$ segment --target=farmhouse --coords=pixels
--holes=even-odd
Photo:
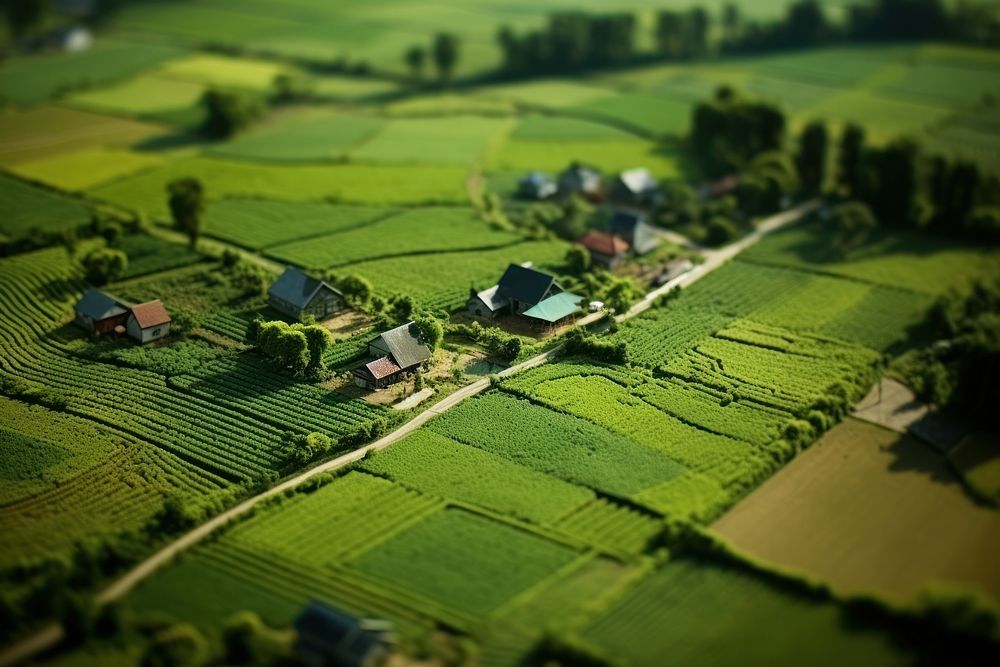
[[[169,333],[170,317],[160,300],[156,300],[133,306],[126,324],[126,330],[129,336],[144,343],[164,337]]]
[[[296,618],[293,625],[297,635],[295,650],[300,663],[308,667],[326,667],[330,665],[341,667],[375,667],[385,662],[392,641],[391,624],[385,621],[357,618],[329,605],[314,601],[308,604]]]
[[[618,210],[612,216],[609,223],[610,233],[619,237],[628,242],[634,252],[638,255],[643,255],[653,250],[659,245],[660,241],[652,227],[646,223],[643,216],[637,213]]]
[[[609,269],[614,268],[624,260],[630,249],[629,243],[620,237],[610,233],[596,230],[592,230],[576,242],[589,250],[593,261]]]
[[[510,264],[498,284],[479,292],[472,289],[466,304],[468,311],[473,316],[488,319],[494,319],[501,315],[510,313],[519,315],[542,322],[554,323],[578,311],[582,297],[564,291],[553,276],[527,266]]]
[[[591,201],[599,201],[603,199],[602,179],[600,173],[594,168],[577,163],[573,163],[563,172],[559,175],[558,184],[558,191],[562,196],[579,195]]]
[[[620,173],[616,178],[611,189],[611,196],[615,201],[638,206],[655,206],[661,204],[663,200],[663,194],[657,182],[647,168],[634,168]]]
[[[421,339],[416,325],[412,321],[381,334],[369,342],[368,353],[373,360],[358,368],[351,370],[356,385],[371,390],[383,388],[396,382],[412,372],[422,363],[431,357],[431,350]]]
[[[325,318],[345,308],[345,301],[342,293],[324,281],[313,278],[293,267],[286,267],[285,271],[268,291],[269,303],[272,308],[293,318],[300,320],[307,314],[319,319]]]
[[[74,307],[74,322],[87,331],[98,336],[114,332],[116,327],[125,325],[129,318],[129,306],[120,300],[96,288],[91,288],[77,301]]]
[[[530,200],[544,200],[556,194],[558,188],[554,180],[546,174],[538,171],[532,171],[527,174],[519,181],[517,193],[519,198]]]

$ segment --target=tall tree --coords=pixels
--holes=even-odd
[[[710,25],[710,16],[704,8],[697,7],[688,11],[685,18],[686,48],[686,56],[690,58],[698,58],[708,54],[708,33]]]
[[[820,121],[812,121],[804,128],[800,138],[799,149],[796,159],[796,164],[803,189],[809,194],[816,194],[821,191],[826,179],[826,170],[829,138],[826,124]]]
[[[228,138],[245,128],[262,114],[262,108],[259,100],[244,94],[235,92],[210,89],[203,96],[202,103],[205,108],[206,116],[202,128],[203,133],[210,137],[219,138]]]
[[[427,55],[426,51],[423,47],[414,45],[405,52],[405,61],[411,72],[413,79],[419,81],[422,77]]]
[[[850,122],[844,128],[841,136],[837,161],[836,182],[848,197],[860,197],[862,193],[862,181],[865,140],[865,134],[863,128]]]
[[[658,51],[662,56],[673,59],[679,58],[683,53],[684,16],[679,12],[671,10],[662,10],[657,13],[656,37]]]
[[[725,5],[722,12],[722,23],[725,33],[726,40],[730,42],[735,42],[739,37],[740,30],[742,23],[742,17],[738,4],[731,2]]]
[[[199,238],[202,220],[204,190],[200,181],[193,178],[181,178],[168,183],[168,205],[175,225],[188,234],[191,247],[195,247]]]
[[[459,54],[459,43],[457,37],[449,33],[438,33],[435,37],[432,52],[433,58],[441,81],[446,83],[450,81],[453,75]]]

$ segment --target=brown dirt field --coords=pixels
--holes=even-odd
[[[711,528],[737,547],[761,559],[826,580],[843,593],[877,592],[902,602],[913,601],[925,581],[938,580],[981,589],[1000,601],[1000,512],[976,503],[960,484],[945,459],[919,440],[849,417],[717,521]]]

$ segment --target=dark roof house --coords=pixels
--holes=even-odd
[[[356,384],[369,389],[383,388],[397,381],[432,356],[432,351],[421,339],[416,325],[412,321],[381,334],[370,341],[368,348],[370,357],[375,359],[351,371]]]
[[[662,203],[663,195],[659,185],[647,168],[635,168],[621,172],[615,180],[612,190],[613,198],[626,203],[644,205],[657,205]]]
[[[518,302],[533,305],[544,299],[554,288],[561,291],[553,276],[529,267],[512,264],[506,269],[498,284],[496,294],[510,302]]]
[[[491,318],[503,313],[512,312],[526,317],[551,323],[559,320],[578,310],[578,304],[582,298],[573,294],[566,293],[553,276],[527,266],[510,264],[496,286],[480,292],[472,291],[466,305],[472,315]]]
[[[660,241],[652,227],[646,223],[642,215],[637,213],[618,210],[612,216],[609,223],[610,233],[628,241],[635,253],[641,255],[649,252],[657,247]]]
[[[532,171],[521,178],[518,184],[518,196],[524,199],[543,200],[555,195],[558,189],[554,180],[545,173],[537,171]]]
[[[577,194],[593,201],[600,201],[603,197],[601,173],[594,168],[578,163],[573,163],[559,175],[558,184],[558,191],[565,196]]]
[[[129,305],[101,290],[92,287],[86,291],[76,303],[74,307],[74,322],[88,331],[98,335],[111,332],[116,326],[124,325],[129,316]]]
[[[344,308],[345,302],[341,292],[324,281],[312,277],[293,267],[286,267],[284,272],[268,291],[270,305],[277,310],[292,317],[300,319],[307,314],[320,318],[326,317]]]
[[[358,618],[332,606],[314,601],[306,606],[295,619],[293,626],[298,636],[294,647],[300,662],[309,667],[327,667],[333,665],[340,667],[374,667],[383,662],[393,641],[390,623]]]

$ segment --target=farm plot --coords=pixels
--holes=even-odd
[[[447,164],[470,165],[478,162],[485,157],[491,146],[502,140],[514,123],[510,119],[455,115],[431,118],[390,119],[376,135],[351,153],[351,159],[362,162],[418,164]]]
[[[315,202],[291,202],[256,199],[227,198],[219,201],[210,202],[205,211],[205,234],[248,248],[258,250],[304,238],[321,236],[362,226],[367,223],[394,213],[395,209],[370,206],[337,205]]]
[[[277,76],[290,70],[287,66],[273,62],[242,57],[238,58],[214,54],[193,54],[168,61],[154,71],[159,76],[217,86],[243,89],[260,92],[267,92],[271,90]]]
[[[159,76],[143,74],[137,77],[105,87],[91,90],[85,90],[71,95],[66,100],[71,106],[103,112],[114,112],[140,115],[163,114],[191,108],[199,102],[207,87],[201,84],[170,79]]]
[[[687,132],[691,109],[688,103],[667,98],[640,93],[625,93],[602,98],[572,107],[571,111],[606,122],[619,125],[624,128],[651,137],[667,135],[681,135]]]
[[[376,117],[325,112],[311,110],[282,117],[272,125],[256,129],[212,149],[212,153],[222,156],[249,160],[280,161],[319,161],[343,158],[351,148],[363,142],[375,134],[382,125],[382,121]]]
[[[553,521],[594,499],[594,494],[589,490],[537,472],[491,453],[462,444],[430,431],[420,430],[393,447],[365,460],[362,468],[373,473],[386,476],[423,492],[479,505],[488,509],[538,523]]]
[[[402,529],[443,508],[443,502],[434,497],[419,494],[382,478],[356,472],[351,472],[312,492],[298,495],[281,505],[280,510],[267,512],[237,526],[226,538],[249,549],[274,553],[310,567],[325,568],[350,558]]]
[[[17,112],[0,112],[0,164],[6,166],[41,159],[79,150],[103,146],[120,147],[128,146],[163,132],[159,126],[147,123],[54,106],[44,106]]]
[[[559,240],[522,242],[497,249],[465,252],[450,252],[398,257],[356,263],[350,267],[351,272],[370,280],[378,294],[386,296],[407,294],[426,309],[452,311],[462,306],[466,301],[470,284],[482,289],[495,283],[509,264],[530,261],[542,269],[561,266],[569,244]]]
[[[228,196],[261,197],[295,201],[324,199],[347,203],[387,205],[433,203],[460,203],[466,200],[465,169],[454,166],[389,166],[331,164],[327,165],[272,165],[249,163],[206,157],[195,157],[173,161],[161,167],[90,191],[93,196],[160,219],[167,219],[165,188],[170,181],[183,177],[193,177],[203,181],[208,199],[220,199]]]
[[[633,667],[654,667],[662,664],[663,656],[669,655],[680,664],[720,665],[745,664],[773,664],[785,661],[791,656],[812,665],[871,664],[887,665],[910,664],[915,657],[880,634],[846,626],[836,605],[803,598],[762,583],[746,573],[721,565],[685,559],[673,560],[638,582],[633,589],[579,632],[581,639]]]
[[[353,568],[393,587],[417,594],[444,608],[475,616],[487,615],[514,597],[552,575],[579,556],[575,550],[532,533],[458,509],[446,509],[399,533],[366,553],[354,563]]]
[[[162,158],[156,155],[117,148],[93,147],[32,161],[24,162],[8,167],[10,171],[24,178],[41,182],[66,191],[79,192],[118,178],[131,175],[145,169],[152,168],[162,163]]]
[[[676,478],[685,472],[683,467],[660,453],[582,419],[559,413],[503,393],[493,392],[463,403],[430,423],[427,428],[442,435],[500,456],[543,473],[611,495],[629,497],[655,485]]]
[[[544,108],[560,108],[583,104],[599,99],[613,96],[616,92],[612,89],[593,85],[557,80],[549,80],[491,86],[477,91],[476,95],[491,99],[508,100],[527,107]]]
[[[20,58],[9,60],[0,69],[0,93],[6,98],[23,105],[35,104],[56,97],[60,92],[85,86],[90,86],[125,78],[184,53],[181,49],[163,45],[133,43],[102,38],[93,48],[83,53],[64,53]]]
[[[580,142],[589,141],[630,141],[636,139],[636,135],[613,125],[575,117],[555,114],[531,114],[521,119],[511,135],[511,140],[555,142],[570,141]]]
[[[715,523],[713,529],[743,549],[765,560],[821,577],[846,593],[869,592],[892,596],[905,603],[916,599],[928,579],[979,588],[1000,600],[1000,578],[994,565],[1000,554],[1000,515],[970,499],[944,458],[918,440],[850,418],[833,429],[809,449]],[[810,540],[794,539],[807,532]]]
[[[83,201],[62,195],[18,180],[0,173],[0,233],[12,237],[22,235],[34,229],[49,230],[78,227],[88,223],[91,215],[90,209]]]
[[[431,207],[413,209],[337,233],[268,248],[267,255],[279,260],[312,268],[326,268],[346,266],[359,262],[381,258],[463,250],[485,250],[514,245],[522,239],[516,234],[491,228],[474,209]]]
[[[121,279],[126,280],[149,274],[185,267],[206,260],[207,256],[195,251],[184,245],[165,241],[157,237],[144,234],[130,234],[123,239],[121,249],[128,256],[128,264],[126,270]]]
[[[741,260],[837,275],[890,287],[936,296],[961,285],[972,277],[997,273],[1000,251],[992,248],[948,241],[940,238],[909,232],[881,233],[845,259],[836,255],[832,242],[833,230],[817,221],[790,227],[771,235],[740,255]]]
[[[564,141],[510,140],[498,151],[490,167],[495,169],[518,171],[537,169],[554,172],[562,170],[574,161],[592,164],[607,172],[613,172],[640,166],[648,168],[659,178],[674,178],[680,175],[681,166],[675,154],[653,143],[637,139],[623,141],[617,140],[570,140]]]

